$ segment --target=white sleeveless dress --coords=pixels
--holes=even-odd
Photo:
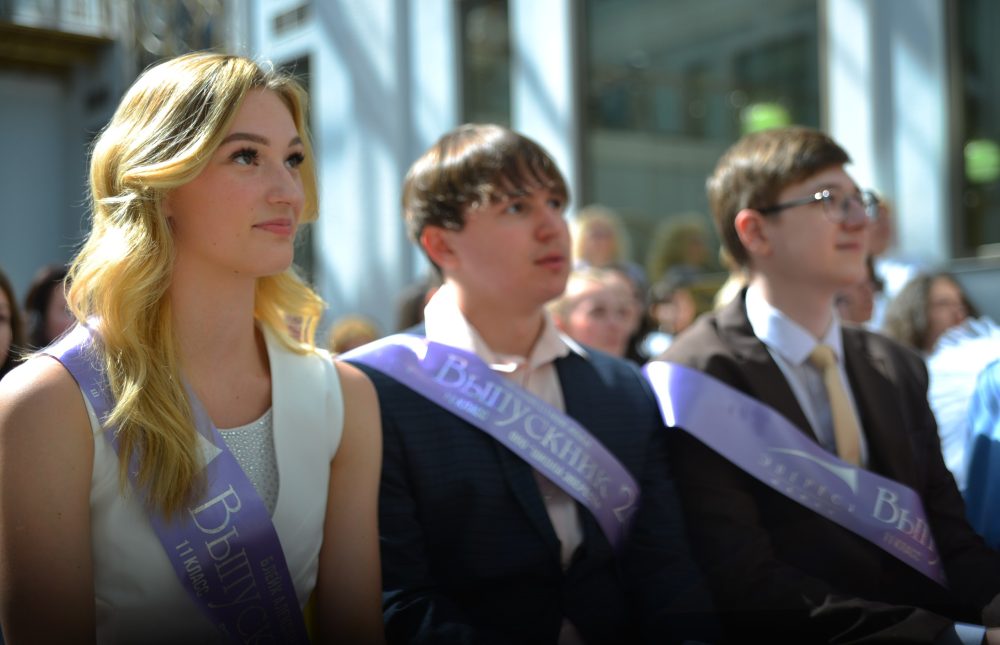
[[[88,404],[95,443],[94,463],[90,495],[97,630],[97,643],[122,645],[219,643],[222,637],[182,587],[134,492],[123,496],[119,483],[118,460]],[[288,351],[269,334],[265,333],[271,369],[274,440],[279,476],[278,500],[272,518],[287,561],[300,605],[304,605],[315,586],[326,507],[330,465],[340,442],[343,424],[343,400],[336,368],[328,357],[318,354],[303,356]]]

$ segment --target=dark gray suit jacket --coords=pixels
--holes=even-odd
[[[671,461],[696,555],[704,567],[730,636],[736,641],[755,636],[770,642],[931,642],[954,621],[998,624],[997,611],[983,611],[1000,591],[1000,557],[977,536],[966,521],[962,499],[942,459],[935,421],[926,399],[927,372],[921,357],[886,338],[857,328],[844,327],[843,337],[846,371],[859,411],[869,451],[869,470],[908,485],[921,496],[951,586],[947,591],[873,544],[760,483],[681,430],[671,433]],[[811,439],[817,440],[787,381],[762,342],[754,336],[745,312],[745,291],[721,311],[703,317],[677,339],[661,359],[697,368],[761,401],[783,414]],[[732,428],[735,441],[741,428]]]
[[[358,365],[373,381],[380,399],[384,437],[384,459],[380,495],[380,524],[385,622],[390,643],[556,643],[562,619],[567,616],[589,643],[679,642],[686,639],[713,641],[718,633],[708,591],[690,553],[666,457],[665,433],[651,391],[634,365],[596,352],[584,357],[574,353],[556,361],[567,412],[608,448],[640,483],[643,496],[625,552],[618,559],[591,514],[580,506],[585,538],[567,571],[560,566],[560,548],[530,466],[488,435],[377,370]]]

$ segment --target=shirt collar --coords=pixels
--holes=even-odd
[[[453,285],[446,282],[434,294],[424,309],[425,336],[428,340],[473,352],[496,371],[511,373],[523,367],[532,370],[569,354],[576,343],[571,345],[558,331],[547,311],[544,312],[544,320],[542,332],[527,357],[498,353],[492,350],[478,332],[468,321],[458,306],[457,293]]]
[[[841,326],[836,311],[832,311],[831,323],[822,338],[817,341],[811,333],[766,301],[760,288],[753,283],[747,290],[745,299],[747,316],[755,336],[759,339],[771,350],[778,353],[789,363],[798,366],[803,364],[818,344],[823,344],[831,347],[838,361],[843,361]]]

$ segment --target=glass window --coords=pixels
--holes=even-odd
[[[996,255],[1000,250],[1000,125],[996,115],[1000,112],[1000,69],[995,62],[1000,59],[1000,43],[996,38],[1000,25],[1000,4],[992,0],[965,0],[955,4],[956,17],[953,42],[962,69],[958,88],[963,119],[958,135],[958,156],[962,170],[958,178],[960,188],[962,217],[956,231],[957,251],[960,255]]]
[[[723,151],[746,131],[792,123],[820,127],[818,16],[817,0],[774,0],[762,11],[761,4],[742,0],[587,0],[583,17],[584,68],[581,75],[585,103],[583,132],[584,150],[581,205],[598,202],[618,212],[631,236],[633,261],[646,264],[649,280],[656,280],[676,258],[664,248],[674,245],[669,239],[700,224],[705,233],[708,249],[700,253],[701,271],[719,277],[718,244],[708,210],[704,183]]]
[[[511,119],[510,46],[508,8],[508,0],[460,0],[459,12],[462,82],[462,119],[466,122],[493,123],[509,126]]]
[[[130,44],[136,58],[137,70],[141,71],[161,60],[191,51],[210,49],[224,50],[227,42],[227,3],[221,0],[138,0],[128,5],[131,10],[130,21],[132,31]]]

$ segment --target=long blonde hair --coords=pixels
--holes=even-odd
[[[111,120],[93,145],[90,167],[92,230],[70,269],[68,304],[78,321],[98,320],[103,352],[101,359],[115,404],[108,421],[118,426],[121,486],[125,489],[129,464],[137,467],[137,483],[150,505],[167,516],[180,510],[201,487],[201,462],[191,413],[180,372],[167,290],[171,282],[174,254],[172,234],[160,207],[165,194],[197,177],[221,142],[249,90],[266,89],[275,92],[287,106],[306,149],[300,168],[306,203],[300,221],[314,222],[318,213],[315,170],[306,129],[307,98],[297,81],[242,57],[203,52],[176,57],[147,70],[129,89]],[[299,353],[312,352],[315,327],[324,303],[291,269],[257,280],[254,318],[272,330],[284,345]]]

